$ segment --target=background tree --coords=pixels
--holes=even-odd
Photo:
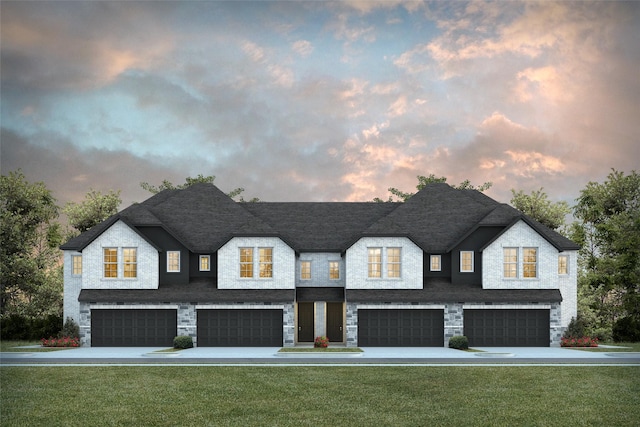
[[[39,316],[54,313],[62,313],[62,272],[58,247],[62,240],[59,223],[55,222],[58,216],[58,209],[51,193],[42,182],[28,183],[21,171],[16,171],[0,177],[0,300],[2,316],[16,315]]]
[[[120,198],[120,190],[116,191],[111,190],[106,195],[100,192],[92,189],[86,195],[84,201],[79,203],[71,202],[67,203],[63,211],[67,215],[69,224],[79,232],[84,232],[118,212],[118,208],[122,201]]]
[[[164,190],[170,189],[183,189],[197,183],[205,183],[214,184],[216,176],[204,176],[200,173],[196,178],[187,177],[184,184],[179,185],[175,185],[171,182],[167,180],[163,180],[161,185],[156,187],[146,182],[141,182],[140,186],[144,189],[154,194],[156,194]],[[239,187],[226,194],[231,198],[234,198],[240,196],[239,202],[258,202],[259,198],[253,198],[249,200],[245,200],[241,195],[246,189]]]
[[[447,179],[446,177],[437,177],[433,174],[431,174],[427,177],[421,175],[417,176],[418,182],[416,189],[419,191],[423,189],[426,185],[433,183],[446,183]],[[391,194],[386,202],[392,202],[394,196],[398,199],[394,201],[405,202],[416,193],[404,192],[396,188],[392,187],[387,189]],[[458,189],[469,189],[481,191],[485,191],[491,187],[493,183],[487,182],[477,187],[471,183],[468,179],[456,186],[454,185],[451,187]],[[385,202],[386,201],[378,198],[374,198],[373,201],[378,202]]]
[[[574,215],[578,220],[571,228],[571,237],[582,246],[580,264],[579,288],[590,303],[589,308],[595,311],[598,322],[597,327],[611,329],[614,323],[626,317],[640,325],[640,175],[635,171],[625,176],[623,172],[612,170],[604,183],[589,182],[577,200],[577,204],[574,208]]]
[[[512,188],[511,191],[513,196],[510,202],[513,207],[546,226],[560,232],[565,224],[566,215],[571,214],[571,209],[566,201],[554,202],[550,201],[541,187],[540,190],[536,190],[527,195],[521,190],[517,192]]]

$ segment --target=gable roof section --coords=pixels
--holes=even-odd
[[[298,252],[341,252],[347,249],[351,241],[356,239],[372,224],[385,216],[398,207],[401,203],[377,203],[369,202],[361,203],[317,202],[279,203],[260,202],[256,203],[243,203],[244,208],[266,222],[279,232],[282,237]]]
[[[471,227],[475,225],[498,203],[487,197],[469,196],[467,190],[457,190],[444,183],[434,183],[426,186],[407,201],[389,214],[366,230],[366,234],[374,235],[384,233],[391,227],[404,230],[410,239],[425,251],[429,253],[445,253],[451,244],[467,232]]]

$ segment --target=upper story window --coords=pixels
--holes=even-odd
[[[441,271],[441,255],[431,255],[430,258],[430,270],[433,271]]]
[[[339,262],[337,261],[329,261],[329,276],[330,280],[336,280],[340,279],[340,273]]]
[[[537,278],[537,248],[523,248],[523,278]]]
[[[253,248],[240,248],[240,278],[253,278]]]
[[[518,278],[518,248],[503,248],[503,276],[506,278]]]
[[[137,278],[137,248],[123,248],[124,275],[125,278]]]
[[[382,248],[368,248],[368,278],[381,278],[382,262]]]
[[[273,248],[259,248],[259,270],[260,278],[273,278]]]
[[[168,251],[167,254],[167,272],[180,272],[180,251]]]
[[[103,248],[103,278],[118,278],[118,252],[117,248]]]
[[[401,278],[401,248],[387,248],[387,276],[390,278]]]
[[[72,255],[72,275],[77,276],[83,275],[82,274],[82,256],[80,255]]]
[[[300,279],[303,280],[310,280],[311,278],[311,262],[309,261],[301,261],[300,266]]]
[[[210,262],[210,255],[200,255],[199,258],[199,270],[202,271],[210,271],[211,267]]]
[[[569,256],[567,255],[559,255],[558,260],[558,274],[561,275],[568,275],[569,273],[568,267],[569,261]]]
[[[474,251],[460,251],[460,272],[474,272]]]

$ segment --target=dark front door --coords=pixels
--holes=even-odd
[[[298,342],[314,342],[314,303],[310,302],[299,302],[298,305]]]
[[[327,302],[327,307],[326,328],[327,336],[330,342],[343,342],[343,303]]]

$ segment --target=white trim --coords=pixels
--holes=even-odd
[[[434,272],[438,272],[442,271],[442,256],[440,255],[430,255],[429,263],[429,267],[430,271]],[[433,262],[434,258],[438,260],[438,268],[436,269],[433,268]]]
[[[211,256],[209,255],[199,255],[199,271],[203,272],[207,272],[211,271]],[[207,264],[208,268],[206,269],[202,269],[202,262],[203,258],[207,259]]]
[[[179,309],[179,304],[152,304],[136,305],[132,304],[116,305],[115,303],[111,304],[106,304],[90,304],[89,307],[90,310],[97,309],[150,309]]]
[[[460,273],[471,273],[475,272],[475,268],[474,251],[472,250],[461,250],[460,253]],[[466,253],[470,253],[471,255],[471,269],[469,270],[463,270],[463,254],[465,254]]]
[[[241,304],[236,305],[232,304],[199,304],[195,307],[196,311],[204,309],[208,310],[215,309],[271,309],[284,309],[287,307],[283,304],[275,304],[271,305],[261,304]]]
[[[463,309],[507,309],[540,309],[544,310],[552,308],[551,304],[496,304],[491,305],[481,304],[463,304]]]
[[[181,252],[179,251],[167,251],[167,255],[166,260],[167,261],[166,270],[167,273],[180,273],[181,271]],[[174,254],[177,253],[178,255],[178,269],[176,270],[170,270],[170,254]]]
[[[443,310],[447,307],[443,304],[431,304],[409,305],[409,303],[405,304],[383,304],[385,303],[373,304],[370,303],[366,304],[361,304],[355,303],[357,310],[362,309],[405,309],[409,310],[414,309],[441,309]]]

